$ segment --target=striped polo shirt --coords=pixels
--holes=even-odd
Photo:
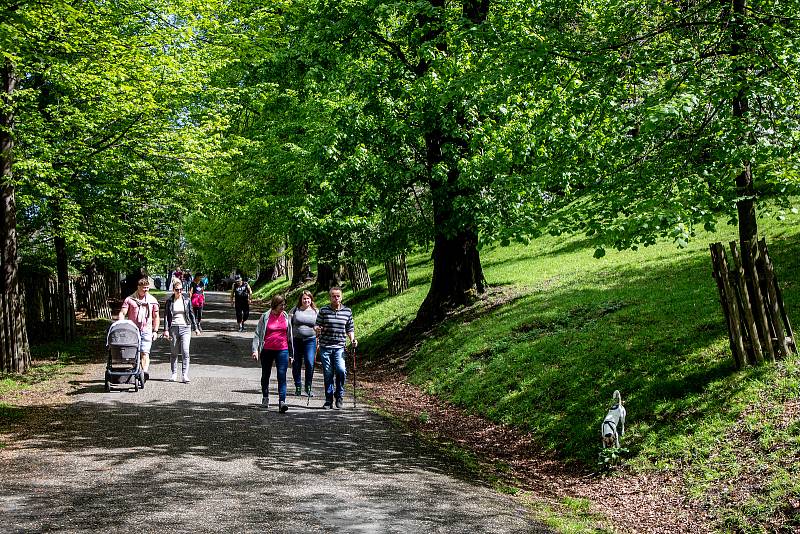
[[[354,332],[354,324],[352,312],[350,308],[343,306],[338,310],[333,310],[328,304],[319,310],[316,320],[316,325],[322,327],[319,343],[321,347],[338,348],[345,348],[347,339],[346,333]]]

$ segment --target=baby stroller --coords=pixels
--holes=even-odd
[[[131,320],[121,320],[113,323],[108,330],[106,346],[108,350],[108,357],[105,375],[105,391],[111,391],[111,384],[130,384],[132,378],[135,392],[144,387],[144,372],[141,368],[141,362],[139,350],[140,332],[137,326]]]

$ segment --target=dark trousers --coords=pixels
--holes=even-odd
[[[243,323],[248,319],[250,311],[249,308],[249,303],[239,304],[241,303],[236,303],[235,306],[237,321],[239,323]]]

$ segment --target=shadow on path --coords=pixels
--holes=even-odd
[[[38,408],[38,424],[20,429],[8,448],[0,451],[0,532],[128,530],[156,532],[525,532],[546,531],[517,502],[470,478],[465,469],[361,406],[353,409],[350,397],[345,410],[321,410],[321,373],[316,374],[316,395],[307,407],[305,397],[287,397],[291,409],[285,414],[260,407],[259,364],[248,359],[251,334],[218,330],[210,321],[203,336],[193,339],[191,384],[159,381],[168,371],[166,344],[156,348],[148,386],[137,393],[122,390],[104,393],[100,376],[77,381],[72,404]],[[220,300],[210,298],[211,312]],[[102,375],[101,364],[92,369]]]

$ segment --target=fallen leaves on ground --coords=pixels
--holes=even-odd
[[[557,505],[566,498],[579,498],[591,501],[591,511],[600,515],[618,532],[673,533],[686,532],[700,534],[711,531],[711,519],[701,503],[687,498],[679,475],[668,472],[635,473],[620,471],[611,476],[601,476],[567,465],[539,449],[533,436],[522,433],[508,426],[494,423],[449,404],[409,384],[401,374],[378,371],[366,382],[360,382],[361,389],[375,405],[403,421],[409,428],[433,441],[454,443],[477,454],[482,461],[482,468],[490,470],[491,476],[529,492],[544,503]]]

